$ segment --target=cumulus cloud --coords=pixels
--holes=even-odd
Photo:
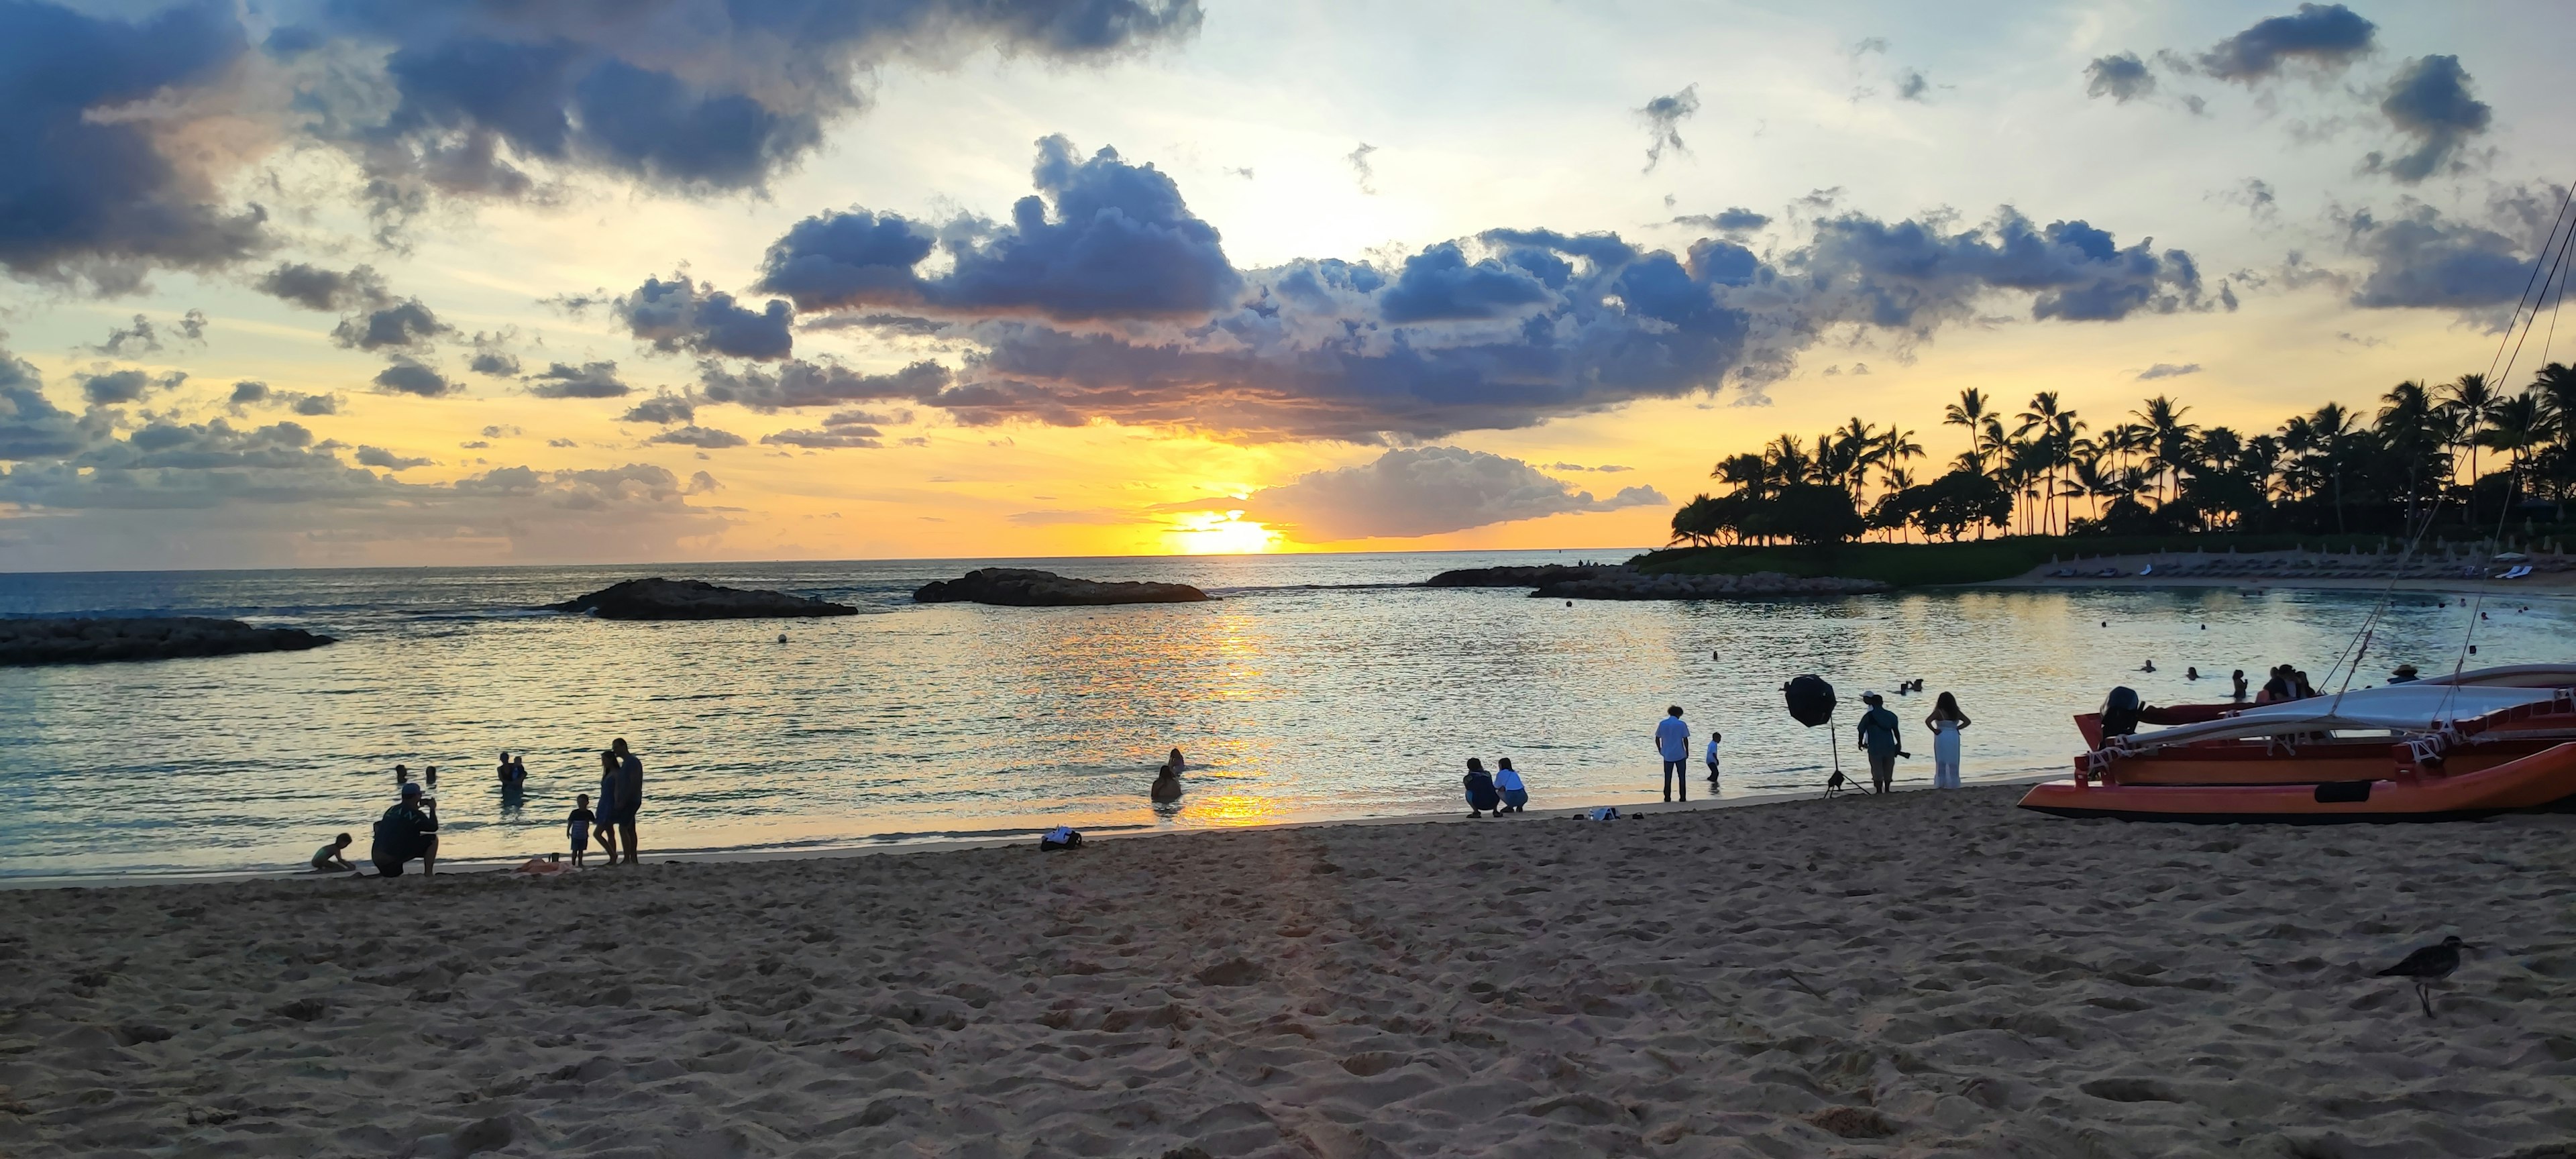
[[[2136,375],[2137,379],[2142,381],[2185,376],[2201,372],[2202,366],[2196,363],[2183,364],[2157,363]]]
[[[113,357],[122,357],[137,353],[156,352],[162,349],[155,326],[144,314],[134,314],[130,324],[112,329],[107,339],[86,348],[92,352]]]
[[[662,391],[652,397],[636,404],[621,416],[621,421],[644,422],[666,425],[694,422],[696,399],[692,396]]]
[[[1378,537],[1415,537],[1550,515],[1669,503],[1651,487],[1628,487],[1609,499],[1597,499],[1516,459],[1447,445],[1389,451],[1368,464],[1309,473],[1281,486],[1259,490],[1240,503],[1246,518],[1266,523],[1303,542],[1315,543]]]
[[[934,231],[894,215],[859,210],[808,217],[769,248],[755,290],[789,296],[800,310],[892,306],[924,313],[1027,314],[1059,320],[1201,316],[1231,303],[1242,282],[1223,252],[1217,230],[1191,214],[1172,179],[1149,164],[1132,166],[1107,147],[1084,159],[1065,137],[1041,139],[1032,181],[1041,194],[1021,199],[1013,208],[1011,224],[984,231],[962,221],[945,229],[949,270],[927,279],[914,270],[935,248]]]
[[[2435,173],[2460,168],[2458,154],[2469,139],[2485,132],[2492,119],[2492,109],[2469,94],[2470,77],[2455,56],[2431,55],[2408,62],[2393,79],[2380,107],[2395,128],[2416,140],[2415,150],[2392,158],[2375,151],[2365,159],[2365,168],[2385,172],[2402,183],[2414,184]]]
[[[617,365],[614,361],[595,361],[576,366],[554,361],[548,369],[530,377],[529,393],[542,398],[573,398],[590,399],[624,397],[632,392],[632,388],[615,377]]]
[[[237,415],[243,414],[252,408],[283,408],[301,416],[325,416],[339,413],[343,400],[338,394],[314,394],[276,389],[261,381],[244,380],[234,383],[227,398],[227,408]]]
[[[114,406],[140,402],[155,391],[167,391],[184,383],[188,376],[185,372],[169,372],[156,376],[140,370],[127,369],[118,371],[96,373],[84,377],[81,384],[81,393],[84,401],[93,406]]]
[[[446,378],[432,367],[408,357],[397,356],[392,363],[374,377],[373,382],[380,391],[433,398],[463,391],[463,386]]]
[[[2302,3],[2293,15],[2268,18],[2219,42],[2196,59],[2200,69],[2215,77],[2251,84],[2273,77],[2291,62],[2302,62],[2327,71],[2339,69],[2375,48],[2376,25],[2341,4]]]
[[[0,461],[12,462],[65,457],[76,453],[102,434],[97,427],[53,405],[42,392],[42,383],[33,367],[0,348]]]
[[[2096,58],[2086,69],[2088,96],[2095,98],[2110,97],[2117,103],[2124,103],[2153,94],[2157,82],[2151,70],[2136,53],[2120,53]]]
[[[441,322],[419,298],[414,297],[389,304],[381,308],[343,318],[332,332],[333,341],[342,347],[371,351],[389,348],[416,349],[430,345],[437,338],[454,332],[453,328]]]
[[[2025,294],[2035,321],[2112,321],[2134,314],[2214,308],[2189,254],[2140,242],[2125,246],[2083,220],[2038,224],[2007,207],[1986,224],[1963,229],[1944,220],[1888,222],[1833,210],[1830,190],[1818,192],[1805,237],[1769,258],[1728,239],[1702,239],[1680,254],[1637,247],[1614,235],[1502,229],[1429,246],[1391,265],[1318,258],[1244,272],[1201,265],[1196,285],[1240,287],[1223,296],[1135,286],[1131,268],[1112,262],[1064,266],[1005,292],[968,292],[960,275],[916,276],[931,230],[864,210],[806,220],[769,249],[762,287],[829,310],[899,301],[948,325],[942,336],[969,348],[962,371],[923,361],[895,375],[865,375],[830,363],[790,362],[775,369],[701,365],[704,400],[768,408],[900,400],[941,407],[964,423],[1109,421],[1200,429],[1239,438],[1434,439],[1458,430],[1523,426],[1643,399],[1714,390],[1730,381],[1753,389],[1790,373],[1798,353],[1834,328],[1881,329],[1907,344]],[[1095,214],[1171,226],[1193,222],[1167,177],[1104,151],[1083,162],[1051,145],[1041,149],[1041,188],[1070,188],[1076,168],[1123,194]],[[967,253],[990,251],[1048,221],[1032,197],[1013,228],[975,239]],[[1211,230],[1193,260],[1223,261]],[[1123,228],[1100,235],[1127,246],[1143,233]]]
[[[668,282],[649,276],[635,291],[617,298],[613,308],[635,336],[666,352],[682,351],[764,360],[785,358],[792,348],[791,309],[787,302],[772,299],[759,313],[738,305],[734,296],[679,274]]]
[[[383,278],[371,266],[360,265],[344,272],[297,262],[281,263],[254,281],[254,289],[280,300],[315,311],[356,312],[384,308],[395,301]]]
[[[203,165],[164,154],[153,116],[118,115],[171,90],[186,91],[216,83],[248,47],[232,6],[219,0],[186,0],[146,18],[125,20],[42,3],[0,4],[0,45],[21,46],[0,63],[0,101],[7,109],[11,128],[0,136],[0,267],[22,278],[86,285],[106,294],[138,290],[152,267],[215,268],[252,256],[269,244],[264,209],[220,207],[212,173]]]
[[[507,346],[516,337],[515,328],[505,328],[497,333],[476,332],[472,337],[473,351],[467,366],[470,372],[496,378],[516,377],[521,371],[520,359]]]
[[[1651,173],[1660,163],[1668,149],[1675,153],[1687,155],[1688,151],[1678,131],[1679,124],[1695,114],[1701,105],[1693,83],[1677,93],[1656,97],[1637,110],[1636,114],[1649,130],[1650,140],[1644,172]]]
[[[648,438],[647,443],[683,445],[703,449],[719,449],[744,446],[748,441],[741,436],[724,430],[700,427],[693,424],[662,431]]]
[[[434,459],[405,457],[384,449],[372,446],[360,446],[353,457],[358,464],[397,472],[417,467],[433,465]]]
[[[790,429],[766,435],[760,440],[763,444],[815,449],[874,449],[883,447],[881,432],[871,427],[855,426],[851,427],[828,427],[821,429]]]
[[[2519,301],[2530,282],[2538,236],[2524,242],[2488,226],[2447,216],[2431,206],[2408,200],[2386,219],[2367,211],[2353,214],[2347,222],[2347,248],[2370,264],[2349,298],[2353,305],[2369,308],[2436,308],[2454,310],[2471,319],[2488,319],[2500,307]]]
[[[1917,69],[1909,67],[1902,70],[1897,78],[1897,99],[1919,102],[1928,102],[1928,95],[1931,85],[1927,78]]]

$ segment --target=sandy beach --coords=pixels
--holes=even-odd
[[[2005,1155],[2560,1156],[2576,1141],[2576,916],[2563,897],[2576,814],[2427,827],[2186,827],[2052,820],[2009,808],[2018,788],[1997,787],[1585,821],[1540,818],[1168,836],[1045,855],[1030,847],[749,864],[655,864],[546,880],[495,874],[0,892],[0,1154],[38,1156],[740,1156]],[[2482,946],[2423,1016],[2409,987],[2371,971],[2454,931]]]

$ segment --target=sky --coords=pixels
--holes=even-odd
[[[2565,5],[1234,3],[1205,0],[748,0],[72,3],[1,0],[0,571],[1648,546],[1723,455],[1860,419],[1915,430],[1934,470],[1964,441],[1941,407],[1972,386],[2009,405],[2050,389],[2098,427],[2168,393],[2198,422],[2267,431],[2290,414],[2487,368],[2563,196],[2576,141],[2556,51],[2576,28]]]

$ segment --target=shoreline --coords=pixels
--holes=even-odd
[[[1209,832],[1046,855],[1024,846],[533,879],[473,873],[429,891],[248,881],[170,890],[0,890],[0,1042],[8,1043],[0,1148],[15,1156],[190,1154],[553,1155],[1217,1155],[1277,1159],[1425,1154],[1924,1155],[2396,1154],[2474,1158],[2558,1153],[2576,1104],[2576,912],[2558,897],[2576,815],[2515,816],[2474,823],[2338,827],[2159,825],[2049,818],[2015,809],[2010,786],[1663,810],[1610,824],[1374,824]],[[2420,1012],[2412,987],[2377,970],[2450,932],[2479,946]],[[2354,891],[2360,873],[2398,887]]]
[[[2474,579],[2463,576],[2403,577],[2276,577],[2260,575],[2225,576],[2185,574],[2137,575],[2139,569],[2151,565],[2160,569],[2227,562],[2245,566],[2273,560],[2310,566],[2354,568],[2377,565],[2390,557],[2330,555],[2286,551],[2242,554],[2173,552],[2102,556],[2041,565],[2022,575],[1968,584],[1937,585],[1951,590],[2114,589],[2236,589],[2246,591],[2420,592],[2459,595],[2518,595],[2533,598],[2576,596],[2576,571],[2541,571],[2517,580]],[[2089,575],[2059,577],[2049,573],[2068,568],[2089,572],[2113,567],[2122,574],[2112,577]]]
[[[641,864],[730,865],[857,858],[1037,846],[1034,831],[984,837],[938,838],[865,844],[863,840],[785,848],[746,847],[683,849],[648,855]],[[22,890],[67,890],[230,885],[248,882],[320,882],[375,878],[372,873],[322,873],[284,868],[34,875],[0,878],[0,893]],[[1209,834],[1462,823],[1470,821],[1451,812],[1277,821],[1247,825],[1195,828],[1149,826],[1083,831],[1086,846],[1107,841]],[[1623,816],[1743,808],[1823,798],[1822,784],[1810,789],[1771,791],[1682,802],[1635,802],[1603,798],[1566,806],[1531,810],[1514,818],[1488,818],[1499,823],[1577,818],[1602,805],[1620,808]],[[440,878],[512,873],[526,858],[473,858],[441,862]],[[2025,786],[2061,777],[2056,773],[2023,773],[1966,781],[1963,787]],[[1894,786],[1894,794],[1933,790],[1926,784]],[[607,868],[603,865],[564,871],[567,877]],[[412,865],[405,878],[420,876],[418,866]],[[366,866],[364,857],[352,857],[352,864]]]

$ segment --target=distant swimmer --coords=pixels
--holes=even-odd
[[[782,644],[788,643],[788,636],[784,633],[780,633],[777,637],[777,643]]]
[[[2201,678],[2195,666],[2187,667],[2186,676],[2186,681],[2196,681]]]
[[[1186,771],[1186,765],[1182,751],[1176,747],[1169,751],[1166,764],[1175,774]]]
[[[2141,667],[2139,671],[2145,673],[2152,673],[2158,671],[2150,658]]]
[[[1179,802],[1183,793],[1177,769],[1171,763],[1158,767],[1156,778],[1152,784],[1149,795],[1152,801],[1159,804]]]

